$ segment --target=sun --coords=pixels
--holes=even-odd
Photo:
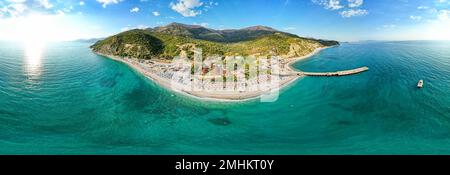
[[[60,41],[69,40],[75,37],[74,34],[78,34],[76,33],[77,28],[73,27],[75,25],[70,25],[71,21],[69,17],[64,15],[48,15],[35,13],[24,16],[14,17],[0,20],[0,38],[14,41],[18,41],[26,43],[45,43],[53,41]]]
[[[19,33],[21,33],[23,37],[20,38],[21,41],[26,43],[27,44],[42,44],[47,42],[51,40],[54,34],[52,30],[54,26],[51,17],[40,15],[31,15],[18,19],[18,24],[19,26],[17,28]]]

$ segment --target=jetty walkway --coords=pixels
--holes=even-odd
[[[369,70],[369,68],[365,66],[365,67],[356,68],[356,69],[347,70],[332,72],[302,72],[304,71],[296,72],[289,75],[307,76],[344,76],[356,74],[364,72]]]

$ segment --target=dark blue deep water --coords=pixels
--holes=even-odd
[[[324,51],[308,59],[294,64],[296,68],[307,71],[330,71],[368,66],[371,70],[361,74],[345,77],[306,77],[299,80],[281,91],[279,99],[272,103],[262,103],[257,100],[237,103],[205,102],[175,94],[160,87],[123,64],[94,54],[89,49],[90,43],[73,42],[48,44],[41,48],[26,47],[16,43],[0,43],[0,154],[450,154],[450,42],[424,41],[404,42],[374,42],[348,43]],[[416,89],[418,79],[425,79],[424,89]]]

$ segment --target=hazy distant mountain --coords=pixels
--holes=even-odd
[[[104,38],[91,38],[89,39],[78,39],[73,41],[77,42],[81,42],[94,43],[101,40],[106,39]]]
[[[197,25],[189,25],[177,23],[172,23],[166,26],[151,28],[143,30],[136,29],[120,33],[97,42],[91,47],[95,52],[99,52],[105,54],[119,56],[126,56],[145,59],[158,58],[172,59],[175,56],[179,55],[182,50],[191,50],[196,47],[202,48],[204,56],[215,55],[240,55],[244,56],[253,55],[258,56],[275,54],[286,57],[296,57],[305,55],[310,53],[317,48],[340,44],[336,41],[330,41],[307,38],[303,38],[293,34],[282,32],[266,26],[255,26],[242,29],[222,30],[216,30],[207,28]]]

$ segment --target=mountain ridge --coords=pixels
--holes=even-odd
[[[281,33],[288,35],[297,36],[297,35],[292,34],[276,30],[270,27],[261,25],[253,26],[248,27],[240,29],[230,29],[218,30],[209,28],[199,25],[191,25],[173,22],[165,26],[161,26],[153,28],[147,28],[147,30],[169,34],[181,36],[191,37],[197,39],[207,40],[212,41],[229,43],[242,41],[254,39],[258,37],[270,34]]]
[[[91,46],[92,51],[108,55],[146,59],[158,58],[161,59],[171,59],[183,52],[187,51],[191,51],[195,48],[202,48],[204,57],[215,55],[228,56],[233,55],[250,56],[266,56],[275,54],[286,58],[303,56],[312,52],[316,49],[328,46],[339,45],[339,41],[321,40],[301,37],[294,34],[284,32],[265,26],[254,26],[241,29],[216,30],[197,25],[190,25],[178,23],[172,23],[165,26],[143,29],[135,29],[127,31],[108,37],[103,40],[97,42]],[[192,57],[192,53],[188,56]]]

